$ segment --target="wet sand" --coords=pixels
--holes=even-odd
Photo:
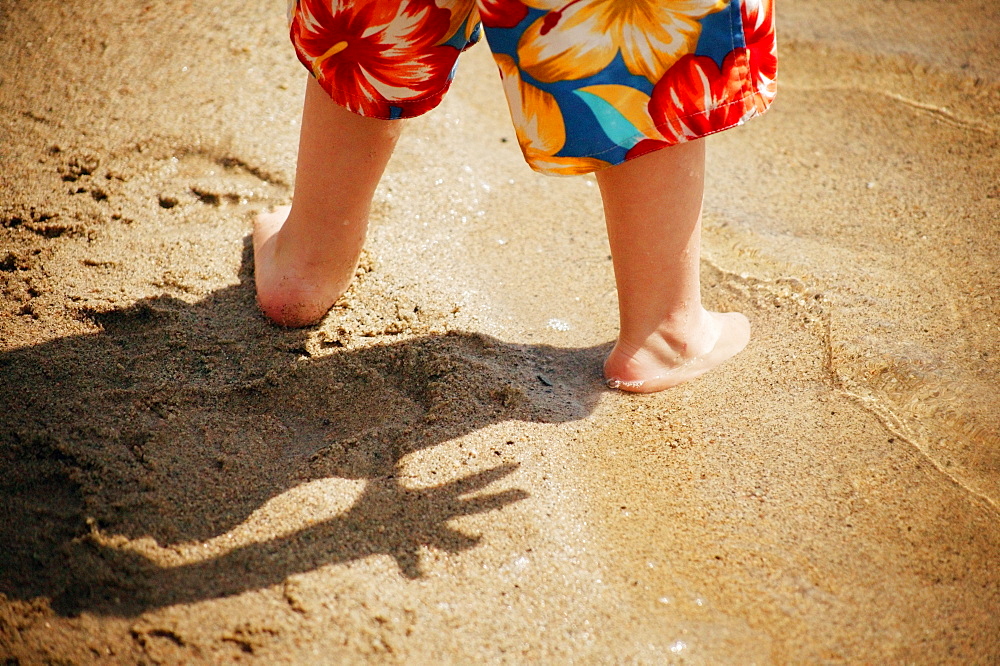
[[[410,122],[377,196],[369,243],[355,286],[319,326],[295,332],[269,326],[254,308],[248,234],[254,212],[289,201],[304,77],[285,39],[283,8],[260,2],[137,4],[13,0],[0,6],[0,657],[11,663],[340,663],[344,662],[741,663],[837,662],[992,663],[1000,660],[1000,332],[1000,229],[1000,8],[981,0],[948,3],[789,0],[779,4],[780,93],[768,115],[710,140],[702,283],[711,307],[746,312],[755,330],[748,349],[716,372],[662,394],[635,397],[606,390],[599,366],[616,335],[616,294],[594,179],[538,177],[523,165],[486,47],[465,54],[453,92],[435,113]]]

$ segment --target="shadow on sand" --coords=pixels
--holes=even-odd
[[[602,390],[596,370],[610,345],[580,349],[508,344],[477,333],[448,333],[379,343],[311,358],[305,352],[306,333],[269,326],[255,310],[246,252],[241,284],[220,290],[194,305],[169,297],[148,298],[124,310],[87,314],[103,329],[100,333],[65,338],[0,355],[0,499],[4,512],[0,535],[0,592],[12,599],[47,598],[60,614],[94,613],[132,616],[156,607],[226,596],[279,583],[290,575],[378,554],[392,555],[405,577],[420,578],[419,547],[430,547],[453,553],[474,547],[479,540],[446,525],[454,517],[496,510],[530,496],[524,489],[487,490],[518,467],[513,461],[433,487],[408,488],[398,481],[401,458],[501,421],[564,422],[590,414]],[[263,543],[248,544],[196,563],[165,568],[133,550],[113,547],[101,535],[153,538],[161,547],[201,541],[229,532],[270,499],[302,483],[331,476],[365,481],[364,489],[352,507],[333,518]]]

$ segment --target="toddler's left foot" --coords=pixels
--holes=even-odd
[[[750,326],[746,317],[739,313],[720,313],[704,311],[703,322],[683,338],[655,333],[639,345],[630,345],[621,338],[605,362],[604,373],[609,387],[629,392],[646,393],[658,392],[691,380],[718,366],[744,349],[749,340]]]
[[[253,239],[257,301],[262,312],[274,323],[287,327],[301,327],[317,324],[348,287],[355,271],[364,234],[358,234],[358,238],[345,238],[339,243],[329,241],[318,232],[291,239],[281,236],[287,230],[290,208],[284,205],[273,212],[260,214],[255,221]],[[330,225],[315,225],[321,229]]]

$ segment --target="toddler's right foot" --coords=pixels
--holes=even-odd
[[[604,373],[609,387],[629,392],[649,393],[661,391],[691,380],[718,366],[744,349],[749,340],[750,326],[746,317],[739,313],[720,313],[704,311],[703,322],[687,333],[684,338],[656,333],[637,345],[628,343],[621,337],[605,362]]]
[[[283,206],[270,213],[262,213],[255,219],[253,240],[257,302],[262,312],[274,323],[288,327],[303,327],[319,322],[348,287],[356,271],[362,238],[357,242],[333,247],[307,235],[295,237],[297,230],[288,225],[290,206]]]

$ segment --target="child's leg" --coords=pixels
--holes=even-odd
[[[749,340],[750,324],[742,314],[707,312],[701,305],[699,272],[701,219],[705,156],[704,141],[698,140],[662,149],[596,173],[602,193],[619,297],[620,325],[619,339],[603,367],[609,386],[627,391],[652,392],[666,389],[699,376],[741,351]]]
[[[305,326],[319,321],[347,288],[354,275],[366,233],[369,210],[375,190],[401,131],[401,123],[359,116],[336,105],[310,76],[306,91],[292,206],[258,216],[253,236],[258,305],[268,318],[283,326]]]

